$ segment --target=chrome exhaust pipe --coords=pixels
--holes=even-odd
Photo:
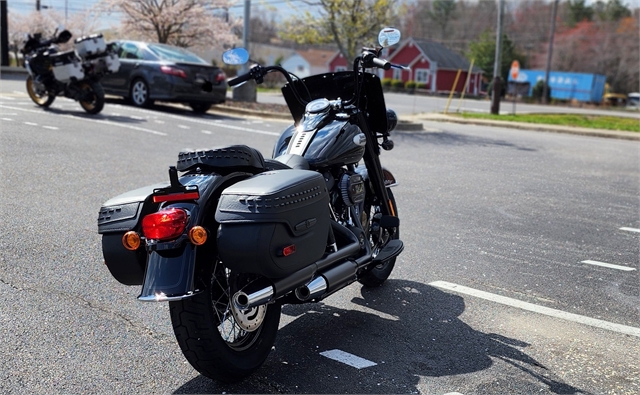
[[[309,283],[296,289],[295,294],[299,300],[304,301],[318,297],[325,293],[327,288],[327,283],[323,276],[318,276]]]
[[[247,295],[245,292],[239,291],[233,295],[233,302],[237,310],[246,310],[250,308],[264,304],[272,300],[274,293],[274,288],[270,286],[260,290]]]

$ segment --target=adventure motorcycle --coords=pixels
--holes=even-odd
[[[68,30],[64,30],[56,36],[57,30],[50,39],[43,39],[41,34],[29,35],[22,50],[25,57],[25,66],[28,71],[26,86],[27,91],[33,102],[42,107],[48,107],[52,104],[56,97],[61,95],[78,101],[83,109],[90,114],[97,114],[103,109],[105,101],[104,91],[99,81],[104,74],[117,71],[120,65],[119,60],[111,46],[107,46],[101,35],[90,35],[75,40],[75,50],[60,52],[57,44],[67,43],[72,35]]]
[[[397,123],[396,113],[386,109],[380,79],[365,69],[399,67],[379,58],[382,48],[364,48],[353,64],[353,71],[330,73],[299,79],[279,66],[255,66],[247,73],[229,81],[231,87],[253,78],[259,84],[268,72],[280,71],[288,81],[282,90],[295,122],[282,133],[275,146],[272,159],[264,159],[259,151],[244,145],[179,153],[177,165],[169,168],[169,184],[154,185],[125,193],[106,202],[100,210],[98,224],[105,262],[112,275],[124,285],[143,285],[138,299],[142,301],[169,301],[171,319],[177,340],[187,360],[203,375],[224,382],[238,381],[259,368],[266,359],[275,341],[282,305],[317,302],[356,281],[368,287],[379,286],[388,278],[403,247],[399,237],[398,209],[390,187],[396,186],[396,179],[379,163],[380,147],[388,151],[394,147],[388,136]],[[242,64],[248,60],[248,54],[243,48],[226,52],[223,58],[227,63]],[[382,46],[393,45],[401,39],[397,29],[384,29],[378,38]]]

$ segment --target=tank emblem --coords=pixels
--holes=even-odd
[[[360,133],[356,135],[355,135],[353,139],[353,141],[356,145],[361,146],[365,146],[366,144],[366,137],[364,133]]]

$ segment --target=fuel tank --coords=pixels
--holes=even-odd
[[[355,163],[361,160],[365,151],[366,137],[359,126],[351,123],[347,120],[334,119],[327,122],[317,129],[305,130],[304,123],[297,127],[291,126],[284,131],[276,143],[273,154],[274,158],[284,154],[297,154],[302,156],[308,161],[311,168],[322,168]]]

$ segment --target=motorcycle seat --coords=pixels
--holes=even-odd
[[[261,153],[256,149],[243,145],[234,145],[230,146],[203,150],[191,150],[187,149],[179,153],[176,169],[182,172],[192,170],[199,167],[208,170],[221,174],[225,174],[235,171],[245,171],[253,174],[257,174],[265,170],[265,162]]]

